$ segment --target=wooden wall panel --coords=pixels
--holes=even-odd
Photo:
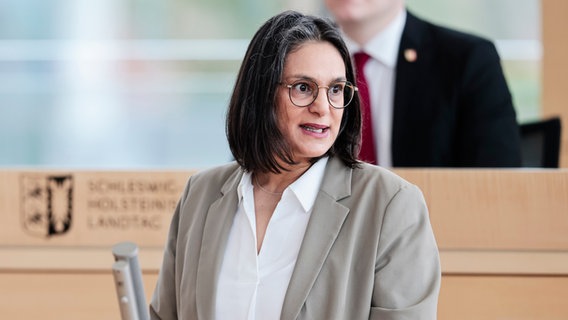
[[[37,319],[46,320],[120,320],[119,306],[111,272],[0,272],[0,311],[2,319],[33,320]],[[154,289],[158,273],[145,273],[143,277],[148,302]]]
[[[444,275],[439,301],[438,320],[501,320],[505,319],[526,320],[568,320],[568,305],[565,300],[568,295],[568,277],[509,276]],[[69,272],[65,273],[55,272],[18,272],[8,273],[0,272],[0,307],[2,318],[28,320],[36,319],[49,320],[120,320],[119,311],[111,273],[97,272]],[[149,302],[155,286],[157,273],[144,273],[145,292]]]
[[[144,273],[145,290],[148,301],[154,289],[161,261],[163,244],[172,212],[172,205],[160,206],[156,204],[176,202],[190,172],[112,172],[29,170],[0,170],[0,265],[0,309],[4,319],[119,319],[115,288],[110,270],[113,260],[110,247],[118,241],[133,241],[140,245],[139,260]],[[396,169],[396,173],[421,187],[429,207],[432,224],[440,248],[443,276],[438,319],[521,319],[568,319],[568,305],[564,302],[568,292],[568,170],[484,169]],[[30,203],[43,214],[46,209],[46,198],[34,196],[51,192],[46,182],[55,177],[71,177],[73,182],[72,196],[57,199],[59,208],[67,201],[72,209],[73,227],[59,234],[38,236],[39,228],[29,228],[25,219]],[[89,224],[93,221],[125,217],[138,217],[124,225]],[[139,223],[144,214],[159,217],[159,223],[148,227]],[[37,183],[37,188],[27,188],[24,177],[31,177]]]
[[[430,212],[431,220],[440,249],[457,250],[535,250],[568,251],[568,170],[529,170],[525,169],[513,170],[466,169],[462,170],[440,169],[427,170],[415,169],[398,169],[394,171],[416,184],[423,190]]]
[[[503,320],[507,319],[522,320],[563,320],[568,319],[568,304],[566,303],[568,295],[568,277],[540,277],[532,276],[528,277],[502,276],[458,276],[444,275],[439,301],[438,314],[438,320]]]
[[[84,248],[90,250],[108,250],[115,242],[131,240],[148,249],[161,250],[168,230],[172,212],[190,172],[96,172],[80,171],[70,172],[0,171],[0,217],[3,222],[0,226],[0,249],[24,247],[67,248]],[[432,223],[440,248],[444,250],[533,250],[568,251],[568,218],[568,169],[556,170],[513,169],[507,170],[485,169],[396,169],[395,172],[417,185],[423,190],[430,212]],[[47,235],[43,214],[48,210],[48,200],[34,198],[36,194],[46,194],[50,192],[46,181],[63,176],[73,180],[72,195],[69,199],[58,199],[70,203],[72,222],[68,231]],[[33,218],[35,213],[40,218]]]
[[[548,0],[541,0],[542,21],[543,63],[542,101],[543,117],[556,116],[561,116],[563,128],[561,152],[560,166],[564,168],[568,168],[568,90],[566,90],[566,76],[568,73],[568,41],[568,6],[568,1]]]

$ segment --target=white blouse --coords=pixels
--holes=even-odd
[[[239,205],[231,228],[217,285],[215,307],[216,320],[232,319],[239,320],[264,320],[279,319],[284,299],[316,197],[319,191],[328,158],[322,158],[293,183],[286,188],[269,222],[260,252],[257,256],[257,249],[253,185],[251,181],[251,174],[245,172],[238,187]]]

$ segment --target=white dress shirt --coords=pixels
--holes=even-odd
[[[392,156],[391,149],[395,80],[397,58],[400,42],[406,19],[406,12],[404,9],[385,29],[376,35],[367,43],[362,48],[344,34],[344,39],[352,55],[360,50],[365,52],[371,57],[365,66],[364,72],[369,89],[374,139],[376,146],[378,164],[384,167],[392,167]]]
[[[314,203],[319,190],[328,158],[326,157],[313,164],[309,170],[285,189],[268,225],[260,252],[257,255],[256,226],[253,186],[250,173],[244,174],[238,187],[239,205],[231,228],[218,282],[215,305],[215,318],[219,320],[264,320],[279,319],[284,299]]]

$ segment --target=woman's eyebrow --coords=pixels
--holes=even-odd
[[[304,80],[308,80],[312,81],[316,83],[320,83],[316,79],[310,76],[302,74],[296,74],[298,75],[293,75],[286,77],[285,78],[285,79]],[[341,81],[346,81],[346,77],[344,76],[340,76],[330,81],[329,83],[333,83]]]
[[[297,75],[292,75],[284,78],[286,79],[290,79],[305,80],[310,80],[315,82],[315,79],[309,76],[302,74],[295,74]]]

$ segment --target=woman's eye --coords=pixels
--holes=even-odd
[[[335,84],[330,87],[330,93],[335,94],[341,94],[343,91],[343,85],[339,84]]]
[[[312,90],[310,85],[306,83],[298,83],[294,85],[294,89],[297,91],[304,93],[310,93]]]

